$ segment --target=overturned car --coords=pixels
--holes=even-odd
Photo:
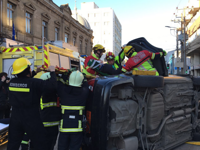
[[[130,74],[128,75],[106,76],[95,79],[89,81],[92,90],[90,98],[87,103],[86,109],[87,119],[89,123],[85,137],[85,145],[83,149],[92,150],[154,150],[171,150],[189,141],[198,140],[200,132],[200,110],[199,106],[200,92],[200,78],[182,75],[176,76],[168,76],[164,56],[161,59],[153,61],[154,66],[161,76],[135,75]],[[142,50],[147,49],[152,52],[162,52],[162,49],[157,48],[148,43],[145,38],[139,38],[129,42],[127,45],[132,45],[138,52]]]
[[[200,111],[199,106],[200,90],[199,92],[200,82],[200,78],[191,77],[175,76],[164,77],[158,76],[149,76],[120,75],[116,76],[102,77],[90,82],[93,87],[91,98],[87,103],[87,117],[90,122],[90,129],[86,136],[88,141],[85,149],[106,150],[129,150],[148,149],[161,150],[172,149],[187,142],[192,140],[194,136],[199,135],[200,120],[199,113]]]

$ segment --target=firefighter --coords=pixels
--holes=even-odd
[[[48,150],[45,139],[45,131],[40,115],[40,99],[44,90],[49,90],[56,89],[57,85],[55,71],[55,67],[51,66],[47,69],[51,72],[51,77],[49,81],[45,81],[37,79],[31,77],[36,74],[39,70],[31,72],[31,67],[30,69],[31,64],[29,60],[25,58],[20,58],[15,60],[12,66],[13,70],[12,74],[15,75],[15,78],[11,79],[9,86],[9,97],[10,103],[12,107],[12,113],[9,128],[9,138],[7,148],[7,150],[15,150],[19,149],[22,140],[25,133],[27,133],[28,137],[29,137],[34,148],[38,150]]]
[[[84,63],[83,72],[83,73],[87,75],[93,75],[91,76],[95,75],[99,74],[94,70],[88,66],[88,62],[90,59],[99,60],[100,60],[101,57],[105,51],[105,49],[102,45],[98,44],[96,44],[93,48],[93,50],[94,54],[87,57],[86,58]]]
[[[124,51],[122,46],[122,49],[119,54],[115,57],[114,53],[110,52],[109,51],[106,55],[106,59],[108,63],[108,64],[113,65],[113,68],[117,70],[118,69],[121,67],[121,64],[125,57]]]
[[[166,51],[154,53],[150,52],[147,50],[143,50],[139,52],[136,52],[134,48],[131,46],[126,46],[124,49],[124,51],[125,55],[129,58],[125,65],[122,68],[122,72],[125,72],[133,70],[137,70],[150,71],[154,71],[156,72],[156,76],[159,76],[159,74],[155,68],[154,68],[151,60],[156,59],[158,59],[164,55],[165,57],[166,55]]]
[[[79,150],[81,146],[83,135],[83,126],[82,122],[84,117],[84,113],[87,97],[88,99],[89,93],[89,86],[86,81],[85,83],[84,81],[84,77],[82,73],[78,71],[74,71],[70,74],[69,79],[69,85],[63,84],[62,82],[58,82],[58,95],[60,99],[61,106],[62,112],[62,119],[60,123],[60,133],[58,143],[58,150]]]
[[[108,64],[113,65],[114,68],[114,63],[115,57],[114,53],[110,52],[109,51],[106,55],[106,59]]]
[[[43,94],[42,93],[41,102],[41,116],[43,123],[44,126],[46,131],[46,137],[48,150],[53,150],[56,143],[57,138],[58,134],[58,126],[60,122],[61,118],[61,107],[60,107],[57,95],[57,90],[53,89],[49,90],[45,90]],[[51,77],[50,72],[48,72],[41,75],[40,79],[49,81],[50,77]]]

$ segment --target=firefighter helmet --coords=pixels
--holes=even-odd
[[[96,44],[93,48],[93,51],[98,51],[98,50],[103,52],[104,53],[105,52],[105,48],[100,44]]]
[[[22,72],[29,66],[31,66],[31,65],[30,61],[26,58],[22,58],[24,57],[20,58],[19,58],[15,60],[12,66],[13,67],[13,71],[12,74],[14,75],[18,74]]]
[[[81,72],[77,70],[78,71],[74,71],[70,74],[69,79],[69,84],[70,86],[81,87],[84,77],[82,73]]]
[[[124,50],[125,56],[130,57],[133,52],[135,52],[135,49],[131,46],[125,46]]]
[[[106,60],[114,60],[115,56],[114,53],[110,52],[109,51],[106,55]]]
[[[47,73],[42,74],[40,78],[40,79],[45,80],[46,80],[50,79],[51,75],[50,76],[50,72],[45,72]]]
[[[125,44],[120,48],[124,49],[126,46],[126,44]]]

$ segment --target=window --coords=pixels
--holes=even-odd
[[[99,22],[94,22],[94,26],[99,26]]]
[[[73,40],[73,44],[75,47],[76,42],[76,38],[74,36]]]
[[[99,13],[94,13],[94,17],[99,17]]]
[[[105,11],[104,16],[109,16],[109,14],[110,13],[106,12]]]
[[[42,37],[46,37],[47,39],[47,22],[43,21],[42,22]]]
[[[26,12],[26,31],[27,33],[31,33],[31,14],[30,14]]]
[[[87,55],[87,43],[85,43],[85,52]]]
[[[65,42],[68,43],[68,34],[65,33]]]
[[[7,25],[12,26],[13,23],[13,19],[14,7],[11,3],[7,3]]]
[[[55,29],[55,41],[59,40],[58,39],[58,30],[60,29],[56,28]]]
[[[80,41],[80,52],[82,52],[82,41]]]
[[[103,23],[105,24],[103,25],[108,26],[109,24],[109,22],[107,21]]]

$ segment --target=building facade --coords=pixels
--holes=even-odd
[[[52,0],[0,0],[1,18],[1,23],[0,27],[1,35],[6,38],[12,38],[13,23],[14,24],[16,35],[16,41],[30,45],[38,44],[42,44],[42,37],[45,37],[45,41],[63,41],[73,46],[77,47],[80,54],[85,54],[90,55],[92,50],[93,42],[93,31],[87,28],[74,19],[71,15],[72,15],[71,10],[68,4],[62,5],[60,7],[55,4]]]
[[[183,62],[181,62],[181,50],[178,51],[178,58],[177,55],[177,50],[171,50],[173,51],[168,51],[166,56],[165,57],[165,61],[169,68],[168,69],[168,73],[171,74],[181,74],[181,70],[183,65]],[[190,70],[190,57],[187,57],[186,60],[186,74],[190,74],[191,73]]]
[[[186,43],[186,53],[190,58],[190,74],[196,76],[200,76],[200,39],[200,25],[199,27],[200,21],[200,1],[194,0],[189,0],[187,5],[186,8],[188,7],[190,9],[186,9],[186,13],[185,20],[188,37],[188,39]]]
[[[94,39],[93,43],[96,44],[100,44],[104,46],[107,52],[110,51],[114,53],[116,56],[121,50],[121,41],[122,35],[121,37],[122,28],[120,23],[113,9],[111,8],[100,8],[93,2],[83,2],[85,3],[81,3],[81,9],[76,12],[76,10],[72,10],[73,16],[76,16],[76,13],[81,16],[85,18],[89,23],[91,28],[93,31]]]

